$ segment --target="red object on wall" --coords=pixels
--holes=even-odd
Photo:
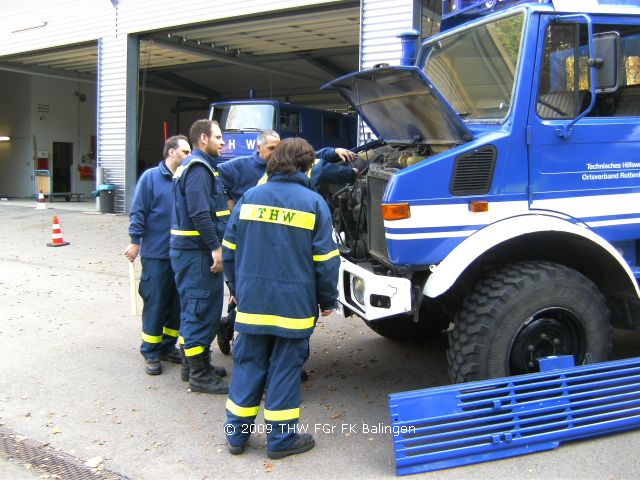
[[[36,161],[36,170],[49,170],[49,159],[45,157],[43,158],[37,158]]]
[[[168,123],[165,121],[163,121],[163,127],[164,139],[165,143],[168,138]]]

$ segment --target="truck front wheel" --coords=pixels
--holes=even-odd
[[[449,349],[447,353],[450,378],[455,382],[463,382],[536,372],[539,358],[552,355],[573,355],[576,365],[582,364],[588,353],[594,362],[605,360],[610,347],[611,326],[609,321],[610,313],[604,297],[593,283],[579,272],[559,264],[545,261],[526,261],[508,265],[485,276],[466,299],[454,320],[454,327],[449,333]]]

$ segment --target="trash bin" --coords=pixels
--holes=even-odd
[[[114,213],[114,197],[116,185],[112,184],[99,184],[98,188],[100,203],[100,213]]]

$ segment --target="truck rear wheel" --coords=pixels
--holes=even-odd
[[[525,261],[506,266],[485,276],[465,300],[454,321],[454,327],[449,334],[449,349],[447,353],[450,379],[455,382],[463,382],[536,372],[539,358],[552,355],[573,355],[576,365],[583,363],[588,353],[595,362],[605,360],[610,348],[611,327],[609,310],[604,297],[592,282],[577,271],[556,263],[544,261]]]

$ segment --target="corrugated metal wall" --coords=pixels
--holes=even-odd
[[[115,212],[125,212],[125,189],[133,190],[133,185],[128,185],[126,181],[127,177],[126,163],[127,151],[127,133],[134,139],[136,135],[136,129],[127,132],[128,123],[128,114],[136,115],[137,109],[135,104],[131,105],[127,93],[128,66],[131,62],[137,66],[137,59],[129,59],[128,54],[133,54],[137,56],[138,52],[130,52],[129,46],[130,40],[126,34],[101,38],[98,45],[98,142],[97,151],[98,167],[104,170],[104,176],[98,180],[108,184],[114,184],[118,186],[115,197]],[[137,87],[137,67],[133,85]],[[131,161],[135,164],[135,156]]]
[[[361,14],[360,69],[370,68],[379,63],[399,64],[401,53],[400,40],[394,37],[399,33],[413,28],[414,8],[414,0],[362,0]]]
[[[401,42],[395,35],[414,28],[414,0],[361,0],[360,62],[360,70],[372,68],[375,64],[386,63],[392,65],[399,65],[401,55]],[[359,137],[360,143],[364,143],[370,139],[375,137],[366,124],[361,123],[359,127]]]
[[[179,2],[172,0],[156,0],[152,2],[136,0],[118,0],[118,32],[123,33],[140,32],[182,25],[186,25],[251,14],[304,6],[335,3],[341,0],[280,0],[271,2],[263,0],[239,0],[234,2],[227,0],[183,0]]]
[[[112,34],[115,26],[115,9],[110,0],[12,0],[8,1],[0,1],[2,20],[0,24],[0,56],[8,55],[21,52],[85,42],[94,41],[103,36]]]

